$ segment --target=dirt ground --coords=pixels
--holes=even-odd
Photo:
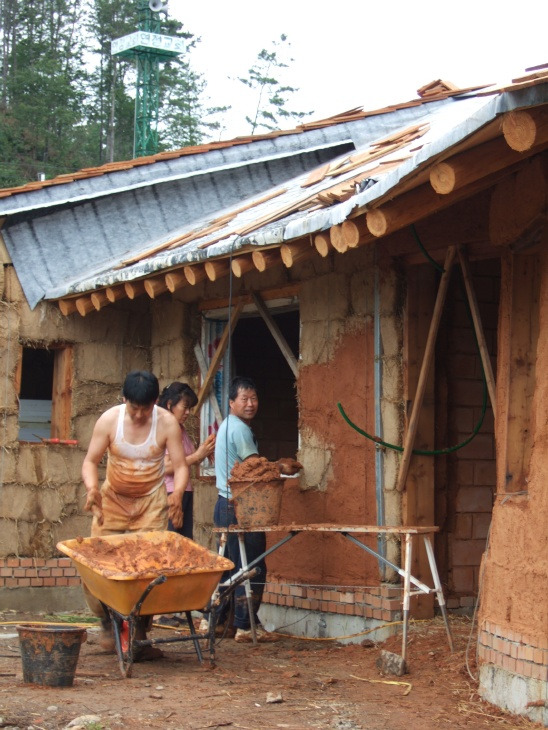
[[[180,728],[191,730],[222,728],[270,729],[331,728],[338,730],[427,730],[438,728],[477,730],[488,728],[540,728],[538,724],[506,713],[478,699],[477,684],[468,674],[465,658],[471,620],[459,616],[451,619],[456,651],[450,654],[442,621],[436,619],[411,626],[408,654],[409,673],[401,677],[381,674],[376,664],[381,649],[401,653],[401,638],[396,635],[380,646],[365,640],[363,645],[341,645],[333,641],[306,640],[280,637],[278,641],[254,645],[238,644],[228,638],[217,643],[216,664],[212,669],[208,660],[200,666],[191,642],[164,644],[164,659],[134,665],[131,678],[122,678],[115,655],[107,653],[98,645],[98,628],[89,628],[87,642],[82,645],[73,688],[55,688],[23,683],[16,623],[57,620],[61,617],[16,615],[9,613],[0,614],[0,727],[53,730],[66,727],[77,718],[87,716],[89,730],[114,730],[118,728]],[[177,634],[156,627],[152,635],[164,638]],[[475,677],[473,641],[468,666]]]

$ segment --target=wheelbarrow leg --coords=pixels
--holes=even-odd
[[[185,611],[186,616],[193,642],[200,664],[204,663],[203,662],[203,658],[197,635],[195,630],[193,621],[192,616],[190,611]]]
[[[116,648],[121,674],[126,678],[131,677],[133,666],[133,645],[135,637],[136,627],[135,619],[131,616],[125,617],[115,613],[111,610],[109,610],[111,617]]]

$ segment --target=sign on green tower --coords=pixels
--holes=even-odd
[[[158,122],[160,90],[159,85],[159,73],[160,63],[185,52],[185,45],[182,39],[161,34],[161,13],[167,13],[167,0],[137,0],[139,17],[138,31],[112,41],[111,54],[126,59],[135,59],[137,68],[134,133],[134,158],[155,154],[158,150]]]

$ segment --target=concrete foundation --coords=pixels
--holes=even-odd
[[[480,693],[482,698],[498,706],[515,714],[525,715],[535,722],[548,726],[548,667],[546,671],[547,676],[544,681],[525,677],[515,674],[492,664],[485,664],[480,667]]]
[[[362,643],[365,639],[381,643],[396,632],[398,626],[388,626],[385,622],[353,616],[348,616],[291,608],[262,603],[259,613],[259,617],[264,628],[268,631],[280,631],[296,637],[337,639],[339,644]]]
[[[58,613],[62,612],[81,611],[87,608],[82,589],[80,586],[62,588],[56,587],[44,587],[36,588],[30,587],[0,588],[0,605],[3,611]]]

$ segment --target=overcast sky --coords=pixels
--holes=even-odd
[[[208,94],[214,103],[233,105],[222,138],[250,133],[244,117],[253,112],[243,84],[228,78],[245,75],[262,48],[271,49],[271,42],[284,33],[290,42],[293,61],[286,81],[300,89],[293,97],[293,107],[300,111],[315,111],[310,119],[323,118],[357,106],[373,109],[415,98],[417,89],[435,79],[441,78],[462,87],[507,81],[523,73],[525,68],[548,62],[548,0],[461,0],[451,3],[430,0],[396,1],[346,0],[326,3],[319,0],[274,0],[270,2],[252,2],[248,0],[169,0],[168,13],[184,23],[186,29],[203,39],[192,55],[194,68],[203,73],[208,83]]]

